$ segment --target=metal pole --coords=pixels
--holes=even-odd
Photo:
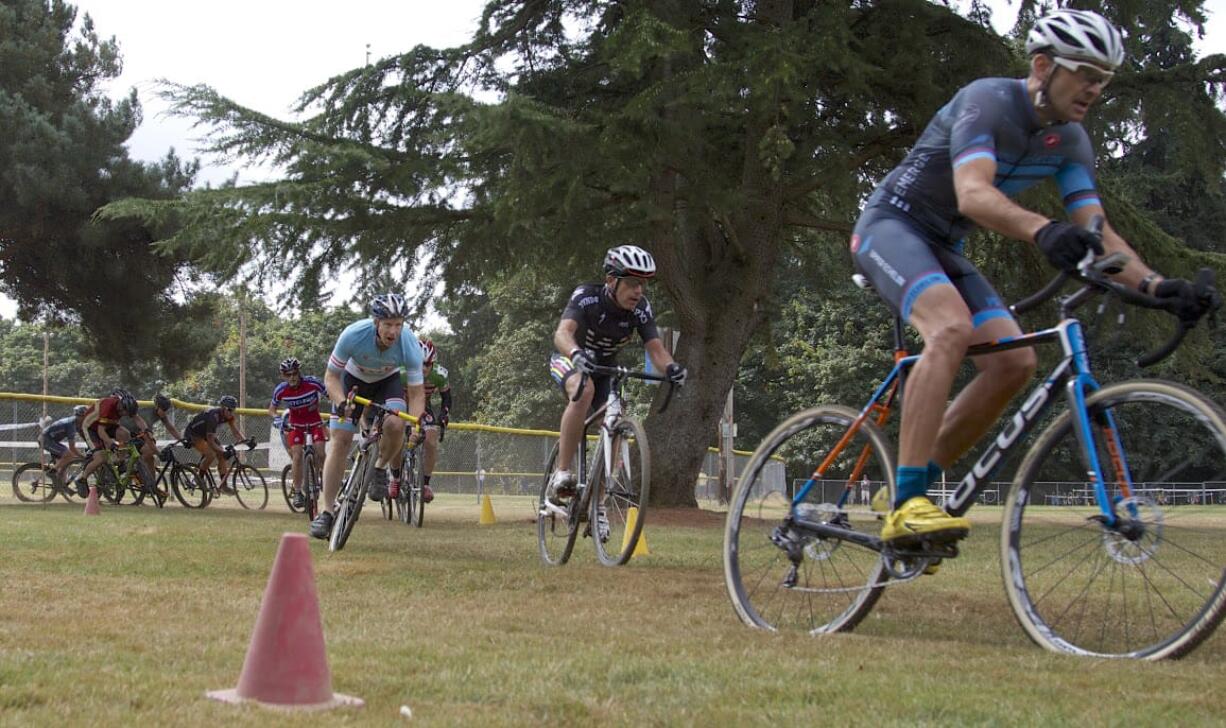
[[[43,378],[43,388],[42,393],[45,398],[49,392],[49,332],[43,331],[43,368],[42,372]],[[44,399],[42,409],[42,416],[47,416],[47,403]]]
[[[239,299],[240,336],[239,347],[239,406],[245,408],[247,404],[246,399],[246,331],[247,315],[243,295]],[[239,421],[239,429],[245,433],[244,417],[240,414]]]

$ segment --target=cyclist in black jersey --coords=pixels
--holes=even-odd
[[[686,369],[675,362],[660,339],[650,304],[644,295],[646,281],[654,277],[656,269],[654,260],[648,252],[636,246],[624,245],[608,250],[604,261],[605,283],[581,285],[573,292],[554,335],[555,352],[549,362],[551,374],[569,400],[561,418],[558,463],[550,482],[551,498],[564,499],[573,495],[576,479],[571,469],[585,418],[594,403],[602,403],[608,395],[611,382],[608,376],[586,377],[581,395],[574,400],[581,378],[575,375],[580,372],[591,373],[593,365],[612,365],[616,352],[628,343],[633,333],[637,331],[654,366],[665,372],[671,383],[682,384],[686,379]]]
[[[237,398],[231,395],[224,395],[218,399],[217,406],[198,413],[190,420],[184,430],[184,434],[187,445],[197,450],[201,457],[198,467],[203,475],[216,460],[222,492],[233,493],[227,484],[226,477],[229,471],[229,465],[225,457],[225,450],[216,437],[216,432],[222,422],[227,423],[236,443],[246,440],[238,426],[235,411],[238,406]]]
[[[1103,227],[1101,240],[1087,229],[1092,218],[1105,215],[1094,184],[1092,148],[1080,123],[1125,57],[1120,31],[1094,12],[1061,9],[1038,20],[1026,40],[1031,66],[1026,79],[980,79],[963,88],[935,115],[908,156],[882,182],[870,198],[852,236],[851,249],[856,267],[871,280],[874,288],[924,339],[923,357],[910,372],[901,426],[896,498],[881,537],[888,541],[912,536],[954,541],[969,532],[969,521],[948,516],[926,498],[927,487],[982,436],[1035,371],[1036,357],[1030,348],[1003,351],[973,359],[980,372],[946,409],[951,384],[968,346],[1022,333],[991,285],[961,253],[964,237],[978,225],[1018,240],[1033,241],[1054,266],[1071,271],[1089,253],[1123,251],[1131,260],[1116,279],[1153,295],[1180,300],[1180,317],[1193,322],[1221,301],[1211,286],[1200,289],[1185,279],[1166,279],[1149,268],[1108,224]],[[1016,205],[1010,197],[1050,176],[1057,180],[1070,221],[1054,221]]]

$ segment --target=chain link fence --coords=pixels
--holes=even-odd
[[[537,496],[549,456],[556,441],[556,433],[453,423],[440,446],[431,484],[436,492],[473,495],[475,500],[482,494]],[[41,449],[38,440],[41,429],[54,420],[72,415],[73,405],[94,403],[88,399],[0,393],[0,473],[4,478],[0,491],[7,494],[7,483],[16,467],[40,459]],[[258,443],[254,451],[239,447],[240,459],[263,470],[273,491],[279,488],[281,471],[290,461],[273,419],[265,410],[241,409],[239,429]],[[703,507],[718,507],[721,502],[719,484],[719,459],[717,454],[709,451],[695,485],[695,496]],[[181,433],[192,416],[208,406],[175,400],[169,417]],[[172,445],[176,442],[160,423],[152,427],[160,446]],[[175,447],[180,462],[199,462],[198,453],[193,449]],[[224,425],[217,429],[218,440],[224,445],[235,442],[230,429]],[[140,414],[147,423],[153,423],[151,402],[142,401]],[[739,473],[749,454],[737,453],[734,471]],[[80,450],[90,443],[77,443]]]

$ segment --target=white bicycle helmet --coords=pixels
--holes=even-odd
[[[408,311],[408,304],[402,295],[394,293],[378,294],[371,302],[369,308],[371,315],[377,319],[402,319],[407,317]]]
[[[1115,26],[1097,13],[1089,11],[1062,9],[1038,19],[1028,36],[1025,47],[1027,54],[1046,53],[1060,57],[1090,62],[1112,71],[1123,63],[1125,55],[1122,36]]]
[[[638,246],[628,245],[623,245],[608,250],[604,262],[604,271],[609,275],[619,278],[630,276],[642,278],[653,278],[656,271],[655,262],[651,254]]]

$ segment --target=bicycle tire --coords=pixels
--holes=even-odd
[[[366,497],[370,473],[374,466],[375,456],[369,452],[360,456],[360,462],[355,465],[339,496],[332,533],[329,542],[329,550],[334,552],[343,549],[358,519]]]
[[[81,501],[75,490],[75,481],[89,461],[85,458],[76,458],[67,464],[64,471],[64,480],[58,484],[60,494],[66,502],[76,504]]]
[[[292,513],[302,513],[306,508],[301,509],[295,508],[292,499],[293,494],[292,473],[292,465],[286,464],[281,471],[280,478],[281,490],[287,506]],[[304,481],[304,493],[306,485]],[[304,478],[307,476],[304,471]]]
[[[238,501],[246,510],[264,510],[267,505],[269,496],[267,484],[262,474],[258,469],[245,463],[238,463],[233,466],[230,476],[230,484]]]
[[[14,471],[12,478],[12,488],[14,496],[20,501],[30,503],[44,503],[54,499],[57,493],[54,470],[45,469],[42,463],[36,461],[23,464]]]
[[[169,496],[169,494],[165,487],[165,481],[160,479],[155,472],[150,470],[147,464],[142,460],[137,462],[137,471],[142,481],[142,486],[145,493],[153,500],[154,504],[157,508],[163,508]]]
[[[413,500],[413,489],[415,473],[415,463],[411,452],[407,451],[403,461],[402,476],[403,480],[399,496],[396,500],[396,518],[405,525],[411,525],[411,507]]]
[[[177,500],[186,508],[199,509],[206,507],[211,499],[207,484],[203,483],[203,478],[195,466],[187,463],[176,463],[172,466],[171,475],[171,488]]]
[[[409,511],[410,519],[412,525],[417,528],[422,528],[424,524],[424,512],[426,503],[422,496],[424,485],[424,474],[420,466],[415,468],[414,475],[413,484],[410,490],[411,494],[411,498]]]
[[[598,524],[599,510],[603,507],[608,523],[608,535],[601,539],[598,528],[593,540],[598,559],[604,566],[620,566],[628,562],[632,556],[640,538],[646,518],[650,486],[650,451],[645,430],[636,419],[623,417],[615,422],[612,430],[610,459],[616,461],[611,465],[612,483],[605,480],[603,467],[593,473],[592,496],[588,523]],[[630,514],[632,509],[636,511],[632,528]]]
[[[797,481],[806,482],[816,473],[815,458],[830,458],[822,480],[809,491],[803,503],[825,523],[841,517],[856,531],[873,534],[881,528],[874,513],[838,506],[848,483],[857,484],[864,474],[887,489],[891,502],[894,494],[893,446],[875,425],[866,420],[849,440],[843,440],[859,413],[843,406],[825,405],[798,412],[776,427],[757,447],[738,480],[727,513],[723,548],[725,584],[735,612],[746,625],[773,631],[802,631],[814,635],[851,630],[866,616],[879,599],[888,576],[883,556],[875,551],[841,539],[817,537],[788,525],[793,510],[791,492]],[[839,441],[846,445],[836,453],[834,448]]]
[[[547,509],[546,498],[550,479],[555,469],[558,455],[558,445],[555,444],[548,459],[539,493],[537,517],[538,547],[541,558],[547,565],[556,566],[564,565],[569,559],[573,551],[578,532],[579,522],[575,512],[579,505],[579,497],[571,497],[564,512],[558,512],[551,503]]]
[[[1182,657],[1211,635],[1226,613],[1226,542],[1221,537],[1220,516],[1202,503],[1209,491],[1202,479],[1216,480],[1226,467],[1226,415],[1217,405],[1188,387],[1158,380],[1133,380],[1105,386],[1085,399],[1095,447],[1115,510],[1127,530],[1107,527],[1096,499],[1073,492],[1053,493],[1049,480],[1058,474],[1088,471],[1069,410],[1063,412],[1038,436],[1019,469],[1006,502],[1001,539],[1002,574],[1010,605],[1028,637],[1050,651],[1088,656],[1154,660]]]
[[[320,480],[318,471],[312,459],[304,464],[305,466],[303,473],[303,491],[306,496],[306,506],[305,511],[309,522],[313,520],[318,514],[318,502],[320,494]]]
[[[110,503],[117,505],[121,504],[126,487],[122,485],[122,481],[113,468],[109,463],[105,463],[93,473],[95,482],[94,484],[100,496]]]

